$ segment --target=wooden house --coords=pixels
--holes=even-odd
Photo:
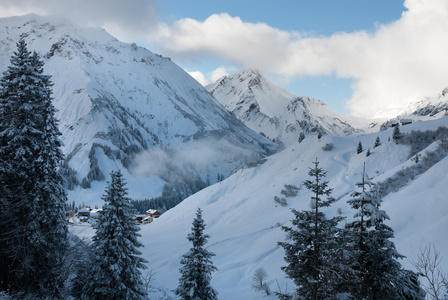
[[[146,214],[148,217],[157,218],[161,215],[161,212],[157,210],[151,209],[150,209],[146,211]]]

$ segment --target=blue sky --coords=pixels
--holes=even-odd
[[[215,0],[76,0],[0,0],[0,17],[19,15],[32,12],[43,15],[60,15],[82,25],[102,27],[123,42],[135,42],[146,47],[156,53],[169,57],[203,84],[212,82],[221,76],[231,74],[246,66],[257,68],[272,81],[295,95],[312,97],[322,100],[333,110],[362,117],[389,117],[408,104],[424,97],[434,97],[448,86],[448,0],[442,0]]]
[[[198,20],[203,20],[213,14],[224,13],[234,16],[238,16],[245,21],[253,23],[262,22],[279,29],[303,32],[311,32],[318,35],[328,35],[340,31],[348,32],[362,30],[370,30],[374,28],[376,23],[387,23],[399,19],[405,8],[402,0],[272,0],[189,0],[163,0],[158,3],[159,16],[161,21],[169,23],[185,18],[192,18]]]

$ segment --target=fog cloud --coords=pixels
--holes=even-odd
[[[215,169],[219,164],[221,170],[226,168],[222,166],[226,161],[230,162],[243,161],[244,155],[240,150],[221,141],[203,140],[188,144],[183,144],[176,148],[170,148],[156,147],[140,153],[136,155],[133,163],[134,167],[132,172],[138,175],[144,176],[148,176],[152,174],[157,175],[165,179],[170,178],[173,173],[178,173],[188,169],[193,169],[199,173],[204,174],[206,170],[210,170]]]

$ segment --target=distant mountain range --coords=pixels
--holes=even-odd
[[[216,82],[206,86],[207,90],[228,110],[247,126],[253,130],[287,146],[293,144],[302,132],[306,135],[319,133],[340,136],[367,133],[386,129],[402,119],[417,121],[437,119],[448,115],[448,88],[435,97],[428,97],[411,103],[396,111],[398,117],[390,119],[363,119],[337,113],[328,108],[322,101],[309,97],[298,97],[275,85],[263,76],[258,70],[248,68],[231,75],[222,77]]]
[[[362,133],[375,127],[376,121],[366,120],[336,113],[326,106],[324,102],[310,97],[299,97],[291,94],[275,85],[264,77],[256,70],[248,68],[229,76],[224,77],[206,87],[209,92],[227,109],[234,114],[237,118],[254,131],[261,133],[274,140],[282,142],[286,146],[290,145],[298,140],[300,133],[307,135],[312,134],[350,135]]]

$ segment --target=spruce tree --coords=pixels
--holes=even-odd
[[[342,217],[336,217],[331,219],[327,219],[324,213],[320,211],[321,208],[330,206],[335,200],[330,197],[327,200],[321,199],[325,196],[330,196],[332,189],[328,187],[328,182],[323,179],[326,175],[326,171],[319,167],[319,163],[316,158],[314,165],[308,173],[312,179],[304,181],[303,185],[312,192],[311,203],[311,209],[308,211],[299,211],[291,209],[295,216],[291,223],[295,228],[285,226],[281,228],[290,235],[293,243],[285,242],[278,242],[285,250],[285,261],[289,264],[281,269],[292,279],[297,286],[296,295],[302,299],[334,299],[339,292],[338,287],[340,278],[337,259],[338,255],[338,237],[341,230],[337,228],[337,224],[341,221]]]
[[[41,297],[58,297],[64,280],[61,276],[60,270],[67,245],[67,225],[64,217],[66,196],[63,186],[63,179],[57,170],[63,158],[61,148],[60,134],[55,117],[55,109],[52,103],[52,84],[49,76],[43,74],[43,63],[37,54],[27,50],[27,45],[23,39],[17,43],[17,50],[11,58],[11,64],[0,80],[0,157],[0,200],[0,212],[1,268],[0,283],[3,290],[9,289],[11,293]]]
[[[181,260],[182,267],[180,269],[181,276],[179,279],[179,283],[175,293],[185,300],[193,300],[197,299],[206,300],[210,300],[217,299],[217,291],[213,289],[210,283],[212,277],[212,273],[217,270],[211,259],[215,254],[204,248],[205,245],[209,236],[203,232],[205,228],[205,223],[202,217],[202,211],[199,207],[196,213],[196,217],[193,221],[192,228],[191,227],[192,232],[188,234],[187,238],[192,244],[192,248],[185,254],[183,256]]]
[[[357,154],[359,154],[363,152],[363,147],[361,142],[359,142],[357,148]]]
[[[350,292],[356,299],[400,299],[402,295],[406,293],[411,294],[416,297],[411,299],[419,299],[419,286],[406,278],[403,274],[409,275],[409,271],[403,270],[398,260],[405,257],[398,253],[393,242],[390,240],[395,237],[392,228],[383,222],[389,218],[385,211],[380,209],[382,200],[378,197],[378,192],[375,184],[365,179],[365,171],[361,182],[356,184],[359,189],[354,191],[351,195],[354,198],[348,201],[352,208],[356,210],[353,221],[346,225],[346,229],[350,232],[352,241],[352,254],[355,259],[352,266],[356,273],[351,281]]]
[[[396,141],[402,138],[402,136],[399,125],[396,125],[393,130],[392,139]]]
[[[121,171],[111,171],[111,180],[107,185],[105,193],[102,198],[105,202],[100,217],[96,226],[96,233],[92,239],[93,259],[88,286],[86,288],[86,293],[90,299],[144,299],[146,295],[143,285],[140,269],[146,269],[146,260],[140,257],[141,253],[137,248],[142,247],[142,245],[138,240],[140,227],[131,218],[129,211],[131,209],[130,200],[127,196],[127,190]]]
[[[374,148],[375,148],[381,145],[381,141],[378,135],[375,141],[373,149]]]

